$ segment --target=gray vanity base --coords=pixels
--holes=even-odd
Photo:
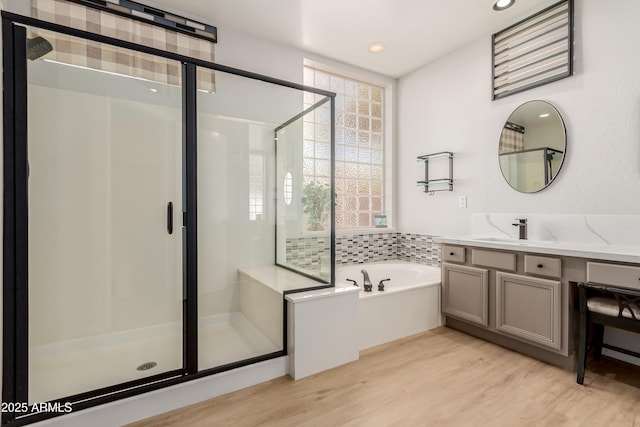
[[[503,250],[479,246],[442,244],[442,310],[447,325],[453,328],[571,371],[577,370],[577,337],[578,313],[577,282],[593,281],[608,285],[640,289],[640,263],[624,263],[563,256],[553,253],[552,249],[546,254],[515,250]]]

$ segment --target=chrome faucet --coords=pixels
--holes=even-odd
[[[527,238],[527,219],[525,218],[516,218],[517,223],[513,223],[512,225],[518,227],[519,235],[519,239],[524,240],[528,239]]]
[[[362,269],[361,272],[364,276],[364,280],[363,287],[365,292],[371,292],[372,290],[372,283],[369,277],[368,272],[364,269]]]

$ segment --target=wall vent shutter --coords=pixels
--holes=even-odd
[[[493,35],[493,100],[497,99],[573,75],[573,35],[573,0],[564,0],[512,26]]]

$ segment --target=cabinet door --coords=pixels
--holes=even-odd
[[[561,349],[561,282],[506,273],[496,272],[496,327],[498,331],[539,345],[557,350]]]
[[[476,324],[484,326],[488,326],[488,270],[463,266],[447,264],[442,264],[442,276],[443,294],[442,309],[445,314]]]

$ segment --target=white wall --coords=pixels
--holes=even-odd
[[[158,184],[146,182],[145,196],[125,191],[140,170],[154,171],[158,166],[149,160],[149,167],[139,168],[136,159],[151,159],[161,141],[173,141],[172,151],[166,153],[176,179],[174,186],[181,187],[180,161],[180,89],[37,61],[30,64],[30,80],[43,85],[30,85],[30,114],[38,118],[37,123],[30,123],[31,205],[30,228],[35,244],[30,245],[32,310],[43,315],[32,316],[32,342],[38,344],[132,327],[179,320],[181,307],[181,268],[162,263],[164,269],[149,269],[140,256],[132,257],[131,247],[146,242],[145,248],[163,249],[165,220],[164,211],[167,199],[173,201],[175,215],[182,210],[180,193],[169,195],[159,194],[156,206],[137,202],[151,196]],[[199,298],[200,316],[207,316],[241,310],[238,269],[273,264],[275,214],[273,208],[274,168],[273,131],[276,126],[299,112],[302,104],[302,92],[240,77],[219,74],[216,94],[199,93],[198,138],[198,194]],[[264,156],[264,216],[258,221],[249,221],[249,153]],[[163,280],[175,302],[173,313],[165,313],[168,306],[157,304],[155,316],[137,304],[162,296]],[[178,231],[170,237],[178,243],[171,251],[179,250],[181,235]],[[281,317],[281,308],[277,301],[268,308]],[[151,93],[146,86],[159,86],[159,93]],[[133,213],[145,219],[132,222]],[[114,97],[115,101],[100,95],[101,91]],[[181,253],[175,253],[172,258],[181,261]],[[85,202],[78,208],[78,197]],[[131,103],[137,108],[124,108]],[[164,131],[170,124],[172,132]],[[143,280],[154,274],[153,280]]]
[[[219,41],[216,46],[215,61],[217,63],[268,76],[298,83],[303,83],[303,60],[305,56],[302,51],[253,37],[226,27],[221,23],[211,23],[218,26]]]
[[[180,234],[166,235],[166,202],[172,200],[177,212],[181,211],[180,149],[181,119],[180,110],[88,93],[29,84],[30,116],[38,120],[29,124],[29,207],[30,345],[38,345],[179,320],[182,303]],[[54,74],[59,67],[48,64],[48,74]],[[94,86],[100,87],[100,80],[94,79]]]
[[[404,232],[449,235],[470,233],[471,213],[486,212],[625,214],[640,214],[640,198],[637,194],[640,183],[640,80],[636,71],[640,68],[640,29],[636,22],[640,12],[640,3],[635,0],[621,0],[614,3],[593,0],[575,1],[575,76],[496,101],[491,101],[491,38],[489,34],[400,79],[398,85],[398,119],[397,194],[399,229]],[[557,179],[550,187],[537,194],[521,194],[510,188],[501,175],[498,163],[498,140],[504,121],[517,106],[531,99],[542,99],[554,104],[564,118],[568,133],[567,156]],[[416,156],[444,150],[454,151],[454,191],[437,193],[432,198],[416,188],[415,181],[422,179],[423,168],[415,162]],[[468,209],[457,208],[460,195],[468,195]]]
[[[201,113],[198,117],[198,263],[199,315],[203,316],[240,311],[239,288],[240,279],[238,269],[273,264],[275,239],[274,233],[275,215],[272,207],[274,172],[270,165],[274,162],[273,141],[273,126],[262,123],[222,117]],[[264,155],[264,218],[254,221],[249,220],[249,154]],[[279,310],[279,306],[272,306],[272,310]],[[210,96],[204,93],[199,99]]]

